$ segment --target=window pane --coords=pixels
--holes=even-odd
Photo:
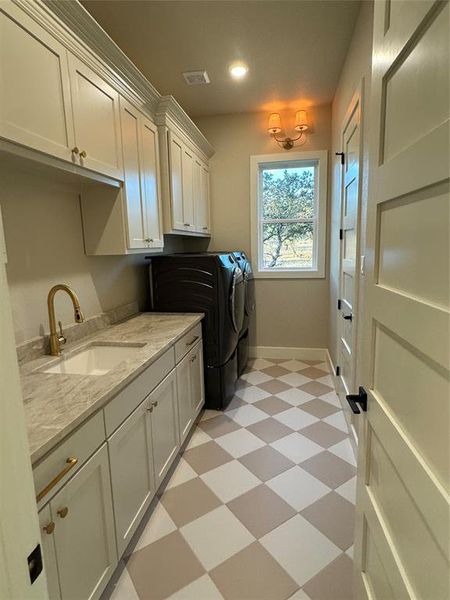
[[[291,224],[271,223],[263,225],[263,264],[264,268],[283,269],[302,269],[313,268],[313,233],[314,227],[313,223],[301,223]]]
[[[314,172],[314,166],[307,167],[277,168],[269,168],[261,170],[262,184],[262,211],[264,219],[308,219],[314,216],[315,181]]]

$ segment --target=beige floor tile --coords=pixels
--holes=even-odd
[[[175,487],[192,479],[198,476],[197,474],[183,457],[181,457],[166,486],[165,490]]]
[[[304,585],[304,590],[312,600],[353,600],[353,572],[352,561],[347,555],[342,554]]]
[[[211,441],[212,438],[201,429],[197,426],[189,440],[186,449],[190,449],[200,445],[207,442]]]
[[[317,360],[303,360],[304,363],[311,366],[316,366],[318,365],[323,361],[315,359]]]
[[[254,541],[254,537],[242,524],[226,506],[221,506],[213,511],[180,529],[180,532],[207,571],[209,571],[235,554]]]
[[[249,362],[249,367],[250,365],[253,370],[262,370],[268,367],[272,366],[273,362],[274,362],[273,359],[269,359],[257,358],[255,359],[251,359]]]
[[[180,533],[176,531],[131,555],[127,563],[127,568],[140,600],[162,600],[168,597],[203,575],[205,571],[202,565]]]
[[[201,421],[198,426],[212,438],[215,438],[229,433],[238,429],[238,427],[234,421],[224,414],[219,414],[219,415],[206,421]]]
[[[219,498],[225,503],[259,485],[262,482],[242,464],[236,460],[223,465],[202,475],[202,479]]]
[[[234,514],[256,538],[260,538],[290,518],[295,515],[295,510],[273,491],[265,485],[261,485],[257,487],[231,501],[227,505]]]
[[[269,446],[265,446],[240,458],[240,462],[245,465],[248,469],[262,481],[266,481],[293,467],[294,463],[285,456]]]
[[[273,442],[292,433],[291,429],[281,423],[280,423],[272,418],[269,418],[251,425],[246,428],[251,431],[260,438],[267,443]]]
[[[216,410],[204,409],[201,414],[200,421],[205,421],[211,418],[215,418],[221,414],[220,412]]]
[[[318,500],[301,512],[302,516],[304,517],[343,551],[347,550],[353,543],[354,517],[354,506],[349,502],[334,492],[332,492]]]
[[[327,485],[332,488],[337,488],[348,481],[355,476],[356,470],[352,465],[327,451],[325,451],[317,455],[308,459],[301,463],[302,468]]]
[[[311,600],[307,594],[301,589],[300,589],[292,596],[287,600]]]
[[[277,379],[272,379],[272,380],[259,384],[258,387],[271,394],[276,394],[290,388],[290,385],[281,381]]]
[[[324,419],[324,422],[338,429],[347,434],[348,434],[348,428],[346,420],[343,411],[339,411],[334,414],[329,416]]]
[[[229,411],[233,410],[245,405],[247,403],[246,402],[237,396],[234,396],[233,398],[225,410],[225,414]]]
[[[296,582],[301,587],[340,554],[340,550],[331,541],[300,515],[297,514],[274,530],[262,537],[259,541]]]
[[[277,365],[273,365],[262,370],[262,371],[271,377],[276,378],[289,373],[290,371],[287,369],[281,366]]]
[[[274,419],[275,419],[289,427],[293,430],[297,431],[302,429],[318,421],[318,418],[309,413],[304,411],[298,407],[290,407],[289,410],[284,411],[278,414],[274,415]]]
[[[254,403],[254,406],[262,410],[270,415],[274,415],[291,408],[291,405],[276,396],[269,396],[268,398],[260,400]]]
[[[165,491],[161,498],[161,502],[175,524],[180,527],[192,521],[218,507],[222,503],[211,490],[200,478],[197,478]]]
[[[208,574],[206,574],[201,577],[172,595],[166,600],[223,600],[223,597]]]
[[[244,428],[237,429],[238,430],[220,437],[216,439],[216,443],[220,445],[224,449],[233,457],[237,458],[254,451],[264,446],[264,442],[258,437],[251,432]]]
[[[287,600],[298,587],[296,583],[261,545],[255,542],[211,571],[210,575],[226,600]]]
[[[341,496],[354,504],[356,503],[356,485],[357,481],[355,476],[334,490]]]
[[[316,397],[319,397],[334,390],[330,386],[319,383],[315,381],[310,381],[300,386],[300,389]]]
[[[177,527],[161,502],[158,502],[153,511],[132,552],[139,550],[176,530]]]
[[[321,395],[320,399],[327,402],[341,410],[342,410],[342,408],[338,397],[335,391],[334,390],[326,394],[322,395]]]
[[[334,406],[329,403],[317,398],[316,398],[302,404],[302,410],[306,411],[311,414],[321,419],[328,416],[333,414],[339,410],[339,407]]]
[[[243,379],[239,378],[236,383],[236,390],[243,389],[250,386],[251,384]]]
[[[302,429],[302,434],[320,445],[324,448],[334,445],[347,437],[347,435],[334,427],[322,421],[313,424]]]
[[[282,498],[297,511],[302,510],[330,492],[330,488],[326,485],[296,465],[295,467],[269,480],[266,485]]]
[[[300,373],[305,376],[311,379],[318,379],[328,374],[327,372],[313,366],[310,366],[300,371]]]
[[[139,600],[137,593],[131,578],[125,566],[122,572],[111,593],[108,600]]]
[[[227,462],[232,460],[232,457],[220,446],[213,441],[211,441],[185,451],[183,457],[198,474],[202,474]]]

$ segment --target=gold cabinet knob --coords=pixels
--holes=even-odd
[[[79,148],[75,146],[76,147],[72,148],[71,152],[76,155],[79,154]]]
[[[55,523],[52,521],[50,521],[47,525],[43,527],[43,529],[48,535],[52,534],[55,528]]]
[[[149,405],[147,408],[148,413],[149,412],[152,412],[153,410],[153,405]]]
[[[65,518],[67,515],[69,511],[68,507],[67,506],[58,510],[57,513],[61,518]]]
[[[152,406],[156,408],[158,405],[158,401],[154,401],[152,405]]]
[[[82,158],[86,158],[87,156],[87,152],[84,150],[80,152],[80,157]]]

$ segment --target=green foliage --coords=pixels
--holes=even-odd
[[[264,220],[275,219],[311,219],[314,215],[314,175],[312,170],[285,169],[282,178],[276,176],[268,171],[263,171],[263,216]],[[312,223],[265,223],[263,231],[264,250],[266,266],[272,268],[280,265],[280,258],[283,247],[290,246],[301,240],[311,239],[313,228]]]

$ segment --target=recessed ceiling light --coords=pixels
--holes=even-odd
[[[233,63],[229,68],[230,75],[235,79],[240,79],[244,78],[247,74],[249,69],[248,68],[246,64],[242,63]]]

